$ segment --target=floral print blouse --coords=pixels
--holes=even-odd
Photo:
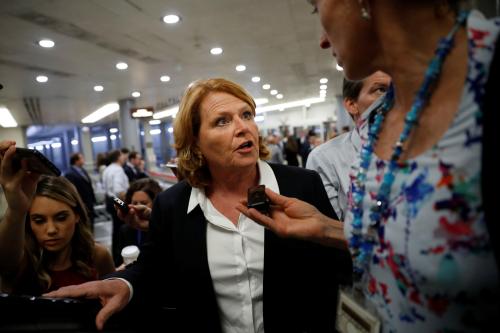
[[[480,325],[486,321],[487,316],[498,313],[495,303],[498,299],[498,273],[483,213],[480,182],[481,166],[482,114],[478,103],[482,98],[495,45],[500,29],[500,18],[487,20],[477,11],[472,11],[467,20],[469,64],[467,76],[458,111],[451,125],[444,135],[432,149],[408,161],[407,166],[399,171],[391,189],[390,206],[390,216],[385,222],[384,247],[376,246],[363,287],[367,307],[372,309],[381,320],[383,332],[471,332],[480,331]],[[380,186],[387,162],[373,155],[367,178],[363,222],[364,227],[369,223],[369,212]],[[351,233],[352,213],[348,213],[346,220],[345,234],[349,240]]]

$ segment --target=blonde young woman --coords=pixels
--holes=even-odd
[[[18,294],[38,295],[64,286],[95,280],[104,275],[114,271],[112,259],[106,248],[94,242],[90,229],[86,209],[74,186],[64,177],[41,176],[28,172],[25,166],[15,173],[10,164],[15,148],[15,142],[5,141],[0,143],[0,183],[4,191],[8,206],[4,216],[0,223],[0,273],[2,277],[2,291]]]

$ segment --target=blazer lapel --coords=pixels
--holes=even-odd
[[[186,215],[185,221],[181,223],[182,227],[181,237],[178,241],[182,252],[178,254],[182,259],[180,261],[182,283],[187,285],[184,290],[188,290],[188,295],[184,295],[181,301],[186,302],[187,308],[193,309],[195,314],[190,313],[190,320],[195,316],[209,332],[217,332],[221,331],[218,310],[215,293],[213,286],[208,263],[207,251],[206,232],[207,222],[200,207],[198,206]]]

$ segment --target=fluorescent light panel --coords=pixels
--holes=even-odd
[[[82,123],[94,123],[118,111],[119,111],[119,104],[117,103],[110,103],[103,106],[92,113],[86,117],[82,119]]]
[[[179,107],[178,105],[171,108],[160,111],[153,114],[153,118],[155,119],[159,119],[168,117],[172,116],[173,118],[177,113],[179,109]]]
[[[312,104],[324,102],[325,98],[323,97],[313,97],[315,98],[311,98],[300,100],[285,103],[266,106],[261,107],[257,107],[256,112],[257,114],[271,111],[282,110],[295,107],[311,105]]]
[[[17,123],[10,112],[8,108],[4,107],[0,107],[0,126],[4,127],[5,128],[17,127],[18,125]]]

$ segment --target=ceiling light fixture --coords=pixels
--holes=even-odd
[[[255,76],[251,78],[251,81],[255,83],[256,83],[260,82],[261,78],[259,76]]]
[[[161,124],[161,120],[157,119],[153,119],[155,120],[150,120],[149,123],[151,125],[157,125]]]
[[[326,90],[327,89],[327,85],[325,84],[321,85],[320,86],[320,90]]]
[[[4,127],[5,128],[17,127],[18,125],[7,107],[0,107],[0,126]]]
[[[175,117],[179,109],[179,105],[172,107],[171,108],[160,111],[153,114],[153,118],[155,119],[159,119],[169,117]]]
[[[223,53],[223,49],[219,47],[215,47],[211,49],[210,52],[213,55],[219,55]]]
[[[40,83],[44,83],[48,81],[48,77],[43,75],[40,75],[36,77],[36,81]]]
[[[180,21],[180,17],[178,15],[172,14],[168,14],[170,15],[166,15],[163,17],[163,21],[168,24],[174,24],[179,22]]]
[[[271,95],[275,95],[278,94],[278,91],[275,89],[271,90],[270,93]]]
[[[269,100],[266,98],[255,98],[254,100],[257,106],[262,105],[268,103]]]
[[[328,79],[326,78],[322,78],[319,80],[320,84],[324,84],[328,83]]]
[[[281,94],[277,94],[276,97],[278,99],[283,99],[283,95]]]
[[[302,106],[311,105],[311,104],[320,103],[325,101],[325,99],[321,97],[313,97],[315,98],[311,98],[289,102],[285,103],[259,107],[256,109],[256,113],[258,114],[266,112],[279,110]]]
[[[131,93],[132,97],[137,98],[141,96],[141,93],[139,91],[135,91]]]
[[[108,116],[113,113],[117,112],[120,108],[118,103],[114,102],[115,103],[110,103],[103,106],[81,120],[83,124],[84,123],[94,123]]]
[[[161,129],[152,129],[149,131],[150,135],[157,135],[161,134]]]
[[[160,77],[160,81],[163,82],[169,82],[171,78],[167,75],[164,75]]]
[[[126,70],[128,68],[128,64],[124,62],[119,62],[116,64],[116,68],[120,70]]]
[[[153,112],[148,110],[144,108],[139,108],[141,109],[136,109],[138,110],[132,113],[132,117],[137,118],[151,117],[153,114]]]
[[[245,71],[246,70],[246,66],[241,64],[239,65],[238,65],[235,67],[236,71],[241,72]]]
[[[270,89],[271,85],[269,84],[264,84],[262,87],[262,89],[266,90]]]
[[[39,41],[38,42],[39,46],[40,46],[44,48],[50,48],[54,47],[55,44],[54,41],[53,41],[49,39],[43,39]]]
[[[104,88],[103,87],[102,85],[97,85],[93,87],[94,91],[98,92],[102,92]]]

